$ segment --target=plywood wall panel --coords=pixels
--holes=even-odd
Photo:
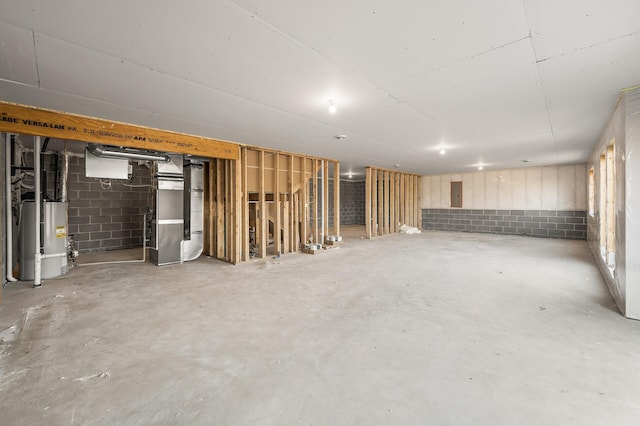
[[[526,182],[526,210],[538,210],[542,209],[542,168],[529,168],[525,170]]]
[[[588,210],[588,174],[586,165],[575,165],[576,181],[576,199],[575,210]]]
[[[439,193],[440,197],[439,204],[440,208],[450,208],[450,189],[451,175],[445,175],[440,177],[440,189]]]
[[[499,184],[497,171],[488,171],[485,175],[485,208],[495,208],[498,204],[498,184]]]
[[[498,173],[498,201],[497,208],[501,210],[510,210],[512,207],[512,197],[511,170],[503,170]]]
[[[441,199],[441,187],[440,183],[443,176],[438,175],[436,176],[432,176],[430,182],[430,202],[431,208],[445,208],[449,207],[448,204],[443,206],[440,201]]]
[[[563,166],[558,169],[558,209],[575,210],[577,193],[576,186],[576,166]]]
[[[511,173],[511,192],[512,204],[511,209],[518,210],[523,210],[527,208],[526,205],[527,196],[526,195],[526,169],[514,169]]]
[[[558,191],[559,187],[558,180],[558,167],[544,167],[542,170],[541,197],[540,201],[541,205],[540,209],[545,210],[557,210],[558,206]],[[576,183],[572,178],[572,184]]]
[[[468,208],[477,209],[485,209],[485,173],[477,172],[473,174],[473,193],[474,191],[473,204]]]
[[[473,181],[473,174],[468,173],[461,175],[463,195],[462,204],[463,208],[471,208],[475,203],[475,197]]]

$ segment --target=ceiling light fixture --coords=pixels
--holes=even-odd
[[[349,173],[348,176],[350,179],[353,178],[353,174],[351,173]]]
[[[336,99],[329,99],[328,101],[329,107],[329,111],[331,114],[335,114],[337,112],[337,108],[336,103],[337,103]]]
[[[400,164],[395,164],[395,168],[400,168]]]
[[[340,135],[335,135],[334,138],[339,140],[343,140],[347,138],[347,135],[345,134],[338,134]]]
[[[444,155],[446,154],[446,150],[444,149],[442,149],[439,151],[440,155]]]
[[[483,166],[478,166],[478,170],[482,171],[484,168]]]

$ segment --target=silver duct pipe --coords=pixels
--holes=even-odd
[[[62,154],[59,154],[59,162],[58,160],[59,168],[59,180],[58,178],[59,186],[59,198],[61,202],[67,202],[68,196],[68,183],[69,161],[69,155],[66,151]]]
[[[94,155],[98,157],[108,158],[125,159],[143,160],[163,162],[170,162],[170,156],[163,154],[155,154],[132,151],[122,151],[111,149],[106,149],[98,145],[90,144],[87,149]]]
[[[12,203],[11,165],[11,149],[15,136],[14,134],[5,133],[5,189],[6,193],[5,198],[6,234],[6,279],[10,282],[16,282],[17,280],[13,275],[13,226]]]
[[[34,169],[35,221],[35,236],[34,271],[34,288],[40,287],[42,282],[41,277],[41,245],[40,241],[41,227],[41,206],[42,200],[41,187],[41,163],[39,160],[41,156],[41,137],[36,135],[34,143]]]

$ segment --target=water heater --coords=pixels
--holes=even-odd
[[[67,259],[67,229],[66,225],[67,211],[67,204],[63,202],[53,202],[43,201],[42,206],[43,219],[41,236],[44,256],[41,262],[41,275],[43,279],[55,278],[68,272]],[[26,281],[34,279],[34,256],[36,252],[35,235],[35,200],[27,200],[22,203],[19,234],[20,274],[20,279]]]

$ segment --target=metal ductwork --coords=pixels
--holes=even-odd
[[[89,152],[98,157],[104,158],[123,159],[144,160],[162,162],[169,162],[170,158],[168,154],[151,153],[143,151],[129,150],[124,149],[120,150],[111,147],[107,148],[94,144],[90,144],[88,147]]]

